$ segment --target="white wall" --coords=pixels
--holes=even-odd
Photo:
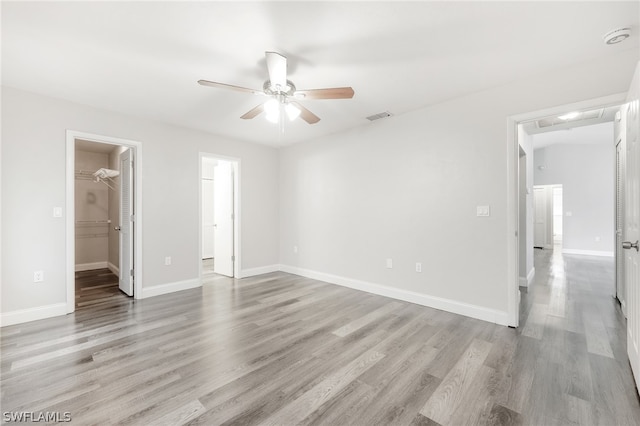
[[[277,150],[265,146],[223,139],[214,135],[141,119],[3,87],[2,92],[2,212],[2,314],[63,303],[66,299],[65,254],[65,218],[52,218],[52,207],[65,205],[65,147],[66,129],[141,141],[143,154],[142,182],[138,183],[142,191],[143,215],[142,219],[144,288],[199,278],[199,152],[209,152],[241,159],[242,211],[241,260],[243,269],[278,264],[278,197]],[[35,270],[44,270],[44,283],[32,283]],[[172,256],[172,265],[164,266],[164,256]]]
[[[513,284],[507,270],[507,240],[515,237],[507,231],[507,117],[514,115],[626,91],[637,60],[637,52],[626,52],[607,61],[599,61],[520,81],[365,125],[357,129],[282,149],[280,159],[280,258],[282,263],[302,273],[321,273],[338,281],[360,283],[374,290],[384,289],[429,303],[445,303],[448,308],[480,317],[494,316],[497,322],[507,323],[507,287]],[[491,205],[491,217],[476,217],[477,205]],[[385,269],[385,257],[394,259],[394,269]],[[415,272],[415,262],[423,262],[422,273]]]
[[[101,182],[96,182],[91,179],[75,177],[75,215],[76,219],[75,236],[75,242],[76,246],[75,255],[76,270],[97,269],[101,267],[106,267],[109,253],[109,241],[108,236],[109,224],[98,224],[90,225],[85,221],[107,221],[110,217],[110,199],[109,188]],[[108,155],[104,153],[91,152],[75,149],[75,169],[92,172],[102,168],[108,167]]]
[[[563,184],[563,206],[565,214],[563,218],[563,251],[583,251],[587,254],[614,254],[614,206],[615,178],[614,161],[615,155],[613,123],[605,123],[597,125],[610,127],[610,137],[598,144],[558,144],[535,150],[534,159],[534,181],[536,185],[544,185]],[[571,212],[572,216],[566,216],[567,212]],[[544,165],[543,171],[538,168]],[[600,241],[595,240],[599,237]]]

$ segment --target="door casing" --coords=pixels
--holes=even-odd
[[[507,308],[508,326],[517,327],[519,322],[519,237],[518,233],[519,227],[519,216],[518,209],[520,193],[518,179],[519,149],[519,144],[517,136],[517,127],[520,123],[545,117],[562,114],[568,111],[594,109],[600,107],[619,105],[625,102],[627,93],[620,93],[612,95],[520,114],[507,117],[507,236]]]
[[[142,143],[137,141],[70,130],[66,130],[66,137],[66,227],[65,233],[66,237],[66,297],[67,313],[75,312],[75,172],[75,141],[79,139],[95,143],[124,146],[134,150],[134,184],[136,188],[133,201],[133,208],[135,212],[134,245],[134,298],[138,299],[142,298],[142,279],[143,275],[142,258],[142,191],[140,183],[142,179]]]
[[[234,278],[242,278],[241,270],[241,221],[242,217],[241,212],[241,161],[239,158],[226,156],[213,153],[200,152],[198,160],[199,167],[198,180],[199,189],[198,193],[200,194],[198,211],[199,213],[199,243],[198,245],[199,279],[202,283],[202,238],[203,234],[202,215],[202,181],[203,173],[202,166],[204,158],[208,158],[235,163],[235,170],[233,182],[234,188],[234,209],[233,238],[234,242],[233,253],[235,259],[233,267]]]

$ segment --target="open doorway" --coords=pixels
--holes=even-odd
[[[508,176],[508,190],[510,194],[508,205],[508,234],[516,238],[508,238],[508,272],[513,284],[508,286],[508,317],[510,326],[518,326],[520,309],[520,288],[524,282],[526,272],[521,270],[525,260],[533,262],[533,251],[535,231],[534,192],[533,184],[551,184],[563,182],[554,182],[549,170],[567,170],[560,168],[547,168],[544,158],[536,148],[532,137],[534,133],[562,130],[613,122],[615,114],[624,100],[623,94],[609,96],[509,117],[508,122],[508,155],[509,159]],[[612,232],[604,231],[584,236],[583,241],[593,244],[582,251],[562,249],[566,253],[585,254],[605,256],[610,254],[607,250],[598,249],[597,244],[604,246],[608,242],[601,237],[609,237]],[[572,214],[567,203],[568,186],[563,184],[562,207],[563,213],[561,226],[562,232],[555,237],[567,245],[567,232],[571,224],[566,223],[567,216]],[[531,213],[526,226],[521,226],[521,203],[526,203],[527,211]],[[522,184],[523,161],[526,161],[526,170],[531,173],[530,186]],[[550,204],[551,229],[553,229],[553,191]],[[542,172],[547,175],[547,181],[541,183],[536,180]],[[551,232],[549,248],[553,247],[553,232]],[[522,247],[531,248],[531,257]],[[573,162],[576,167],[584,166],[574,159]],[[527,155],[523,157],[521,152],[524,146]],[[610,197],[602,204],[607,204],[614,197]],[[586,166],[580,170],[591,172]],[[523,191],[528,195],[524,198]],[[609,231],[614,227],[610,224]],[[588,189],[593,192],[594,187]]]
[[[239,160],[212,154],[200,153],[200,206],[201,224],[200,231],[201,241],[200,246],[201,280],[216,276],[239,277],[239,252],[239,201],[240,197],[239,172],[240,165]]]
[[[562,228],[563,220],[563,191],[561,183],[556,185],[534,185],[534,238],[533,247],[539,249],[554,249],[562,250],[562,238],[563,232]]]
[[[553,220],[552,218],[553,240],[554,247],[562,247],[563,223],[563,192],[562,185],[555,185],[552,190],[552,212]]]
[[[67,135],[67,229],[66,233],[67,245],[67,312],[73,312],[77,307],[102,305],[115,297],[141,297],[141,251],[140,194],[135,185],[140,179],[141,147],[138,142],[69,131]]]

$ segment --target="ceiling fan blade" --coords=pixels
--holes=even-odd
[[[250,93],[258,95],[264,95],[264,92],[262,91],[252,89],[233,85],[216,82],[209,81],[205,80],[199,80],[198,82],[200,85],[218,88],[228,89],[241,92]]]
[[[300,116],[301,118],[309,124],[314,124],[321,120],[321,119],[309,110],[297,102],[293,101],[290,101],[290,103],[296,106],[301,111]]]
[[[354,97],[354,90],[350,87],[341,87],[337,88],[316,89],[306,90],[297,90],[293,96],[299,96],[305,99],[348,99]]]
[[[280,86],[281,90],[287,89],[287,59],[286,57],[275,52],[265,52],[268,71],[272,90],[277,91],[277,87]]]
[[[252,119],[264,111],[264,104],[259,104],[259,105],[255,107],[240,117],[242,119]]]

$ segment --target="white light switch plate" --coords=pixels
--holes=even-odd
[[[62,207],[54,207],[53,210],[53,217],[58,218],[62,217]]]

